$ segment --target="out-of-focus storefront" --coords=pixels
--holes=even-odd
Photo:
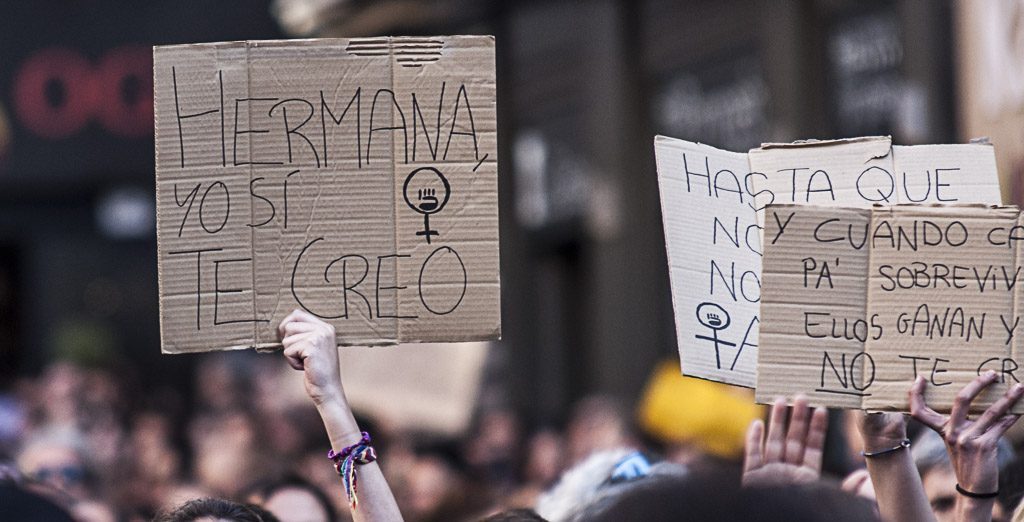
[[[54,354],[70,354],[86,363],[126,358],[156,368],[178,368],[183,361],[159,357],[157,311],[153,159],[152,48],[153,44],[281,36],[267,2],[236,0],[212,2],[67,2],[46,0],[5,6],[0,24],[0,383],[16,371],[32,370]],[[174,372],[148,372],[156,378],[173,378]]]
[[[988,136],[996,147],[996,157],[1002,185],[1004,202],[1020,205],[1024,204],[1024,3],[1010,0],[983,3],[960,0],[956,5],[957,77],[960,139]]]

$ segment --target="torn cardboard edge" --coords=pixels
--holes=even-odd
[[[817,139],[813,138],[797,140],[790,142],[769,142],[763,143],[757,148],[750,149],[749,153],[758,150],[781,149],[812,147],[826,147],[840,145],[880,141],[892,141],[891,136],[886,135],[884,136],[866,136],[850,138],[824,139]]]
[[[850,138],[819,139],[815,138],[796,140],[789,142],[764,142],[758,148],[750,149],[752,151],[760,149],[763,150],[775,148],[790,148],[810,146],[822,146],[839,145],[869,141],[882,140],[892,140],[891,135],[880,135],[876,136],[866,136]],[[983,136],[970,139],[965,143],[959,145],[983,145],[994,146],[989,137]],[[958,144],[911,144],[907,145],[897,145],[900,146],[933,146],[956,145]],[[666,137],[660,135],[656,137]],[[676,139],[674,138],[668,137],[668,139]]]

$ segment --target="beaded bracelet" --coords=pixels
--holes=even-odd
[[[364,431],[361,435],[360,441],[355,444],[343,448],[341,452],[335,453],[332,448],[328,453],[328,459],[332,460],[338,474],[342,477],[344,489],[349,501],[351,509],[355,510],[358,504],[357,489],[356,465],[363,465],[376,461],[377,457],[375,450],[370,445],[370,435]]]
[[[900,450],[909,448],[912,442],[908,439],[904,439],[898,445],[894,447],[873,452],[862,451],[860,454],[866,458],[876,457],[880,456],[895,452]]]

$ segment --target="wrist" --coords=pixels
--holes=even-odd
[[[992,513],[996,500],[995,498],[985,499],[976,499],[959,495],[956,502],[957,510],[960,514],[959,520],[991,520]]]
[[[897,434],[881,436],[864,437],[864,452],[870,454],[892,449],[901,446],[907,438],[905,434]]]
[[[316,405],[333,448],[338,451],[357,442],[361,439],[361,432],[348,404],[343,400],[333,400]]]
[[[355,431],[345,431],[330,435],[331,448],[338,452],[339,452],[346,448],[354,445],[358,443],[362,440],[362,433],[358,429]]]
[[[981,477],[976,480],[963,480],[957,479],[956,489],[959,497],[971,500],[990,500],[996,497],[999,490],[998,480],[991,477]]]
[[[324,386],[316,393],[311,393],[311,398],[316,406],[318,408],[336,405],[348,408],[347,399],[341,386],[340,385]]]

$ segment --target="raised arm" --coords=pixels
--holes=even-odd
[[[889,522],[913,522],[934,521],[935,517],[925,493],[921,479],[913,463],[906,432],[906,421],[903,414],[895,413],[862,413],[858,416],[858,427],[864,442],[863,450],[870,479],[872,483],[881,518]]]
[[[995,371],[980,376],[967,385],[957,394],[949,416],[939,414],[927,406],[924,397],[926,382],[924,378],[919,376],[912,387],[910,394],[911,413],[913,417],[943,436],[958,483],[957,518],[960,522],[975,521],[991,521],[993,509],[998,491],[998,473],[997,450],[999,439],[1021,416],[1010,412],[1024,394],[1024,387],[1019,383],[1008,389],[1005,395],[990,406],[974,421],[968,419],[971,403],[982,391],[998,380]]]
[[[278,332],[284,347],[284,356],[293,368],[304,372],[306,391],[318,409],[329,437],[333,451],[340,454],[347,449],[356,449],[361,458],[350,461],[350,465],[355,467],[357,503],[353,508],[353,519],[357,522],[393,522],[402,520],[396,501],[377,463],[373,461],[372,452],[359,445],[362,439],[362,434],[347,402],[341,380],[339,361],[334,328],[312,315],[300,310],[295,310],[280,323]],[[347,469],[343,459],[339,459],[341,472]],[[325,458],[324,465],[332,465]]]

